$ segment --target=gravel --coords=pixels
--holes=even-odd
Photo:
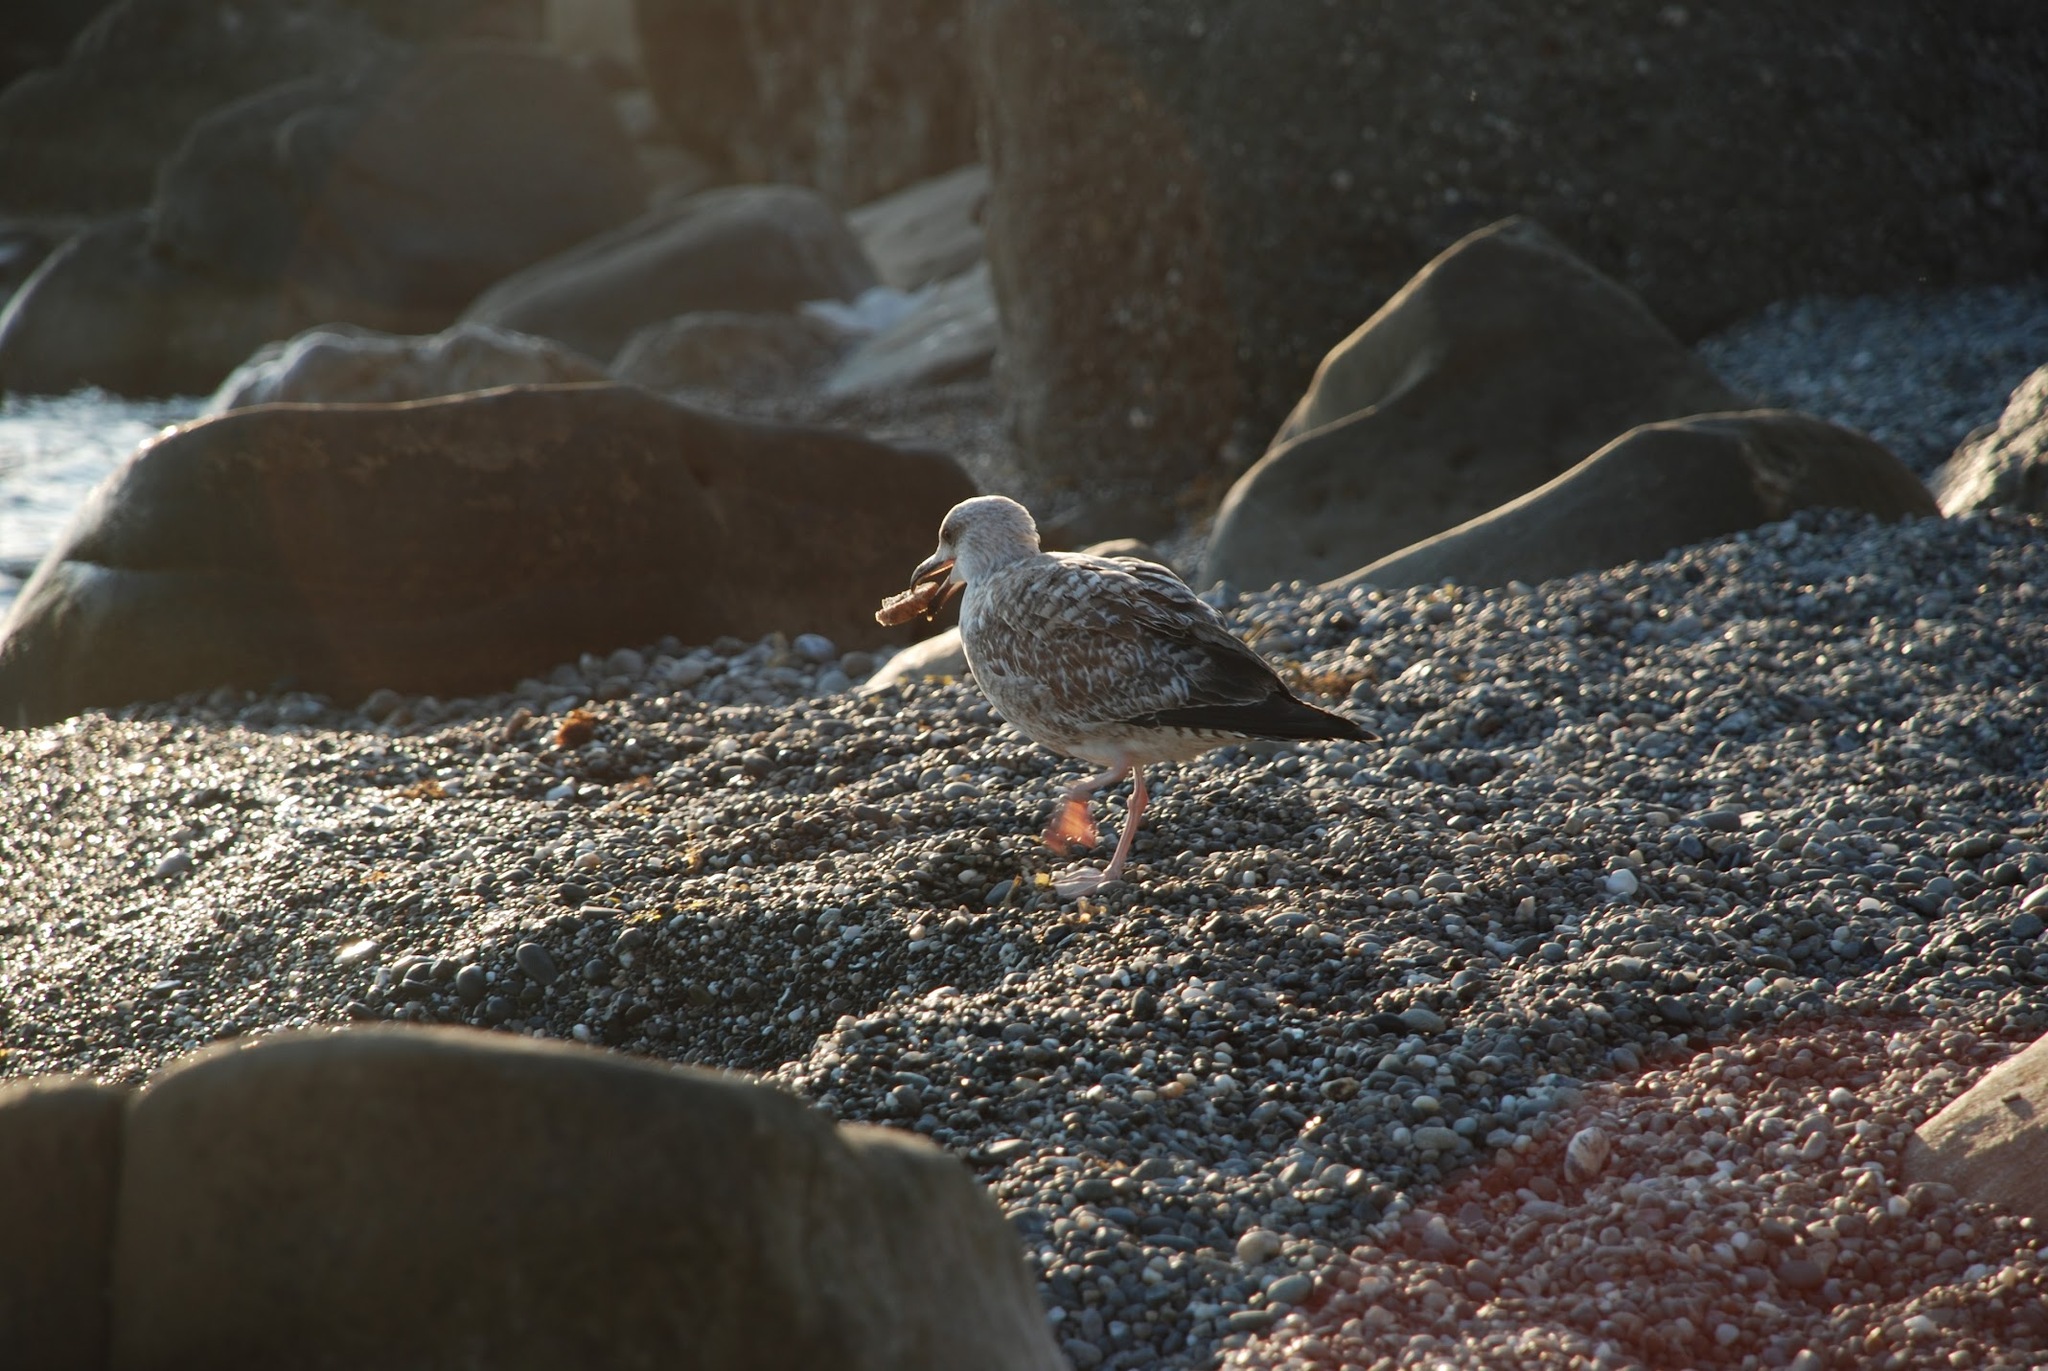
[[[362,1019],[464,1023],[763,1073],[835,1116],[914,1128],[977,1167],[1015,1227],[1076,1366],[1785,1366],[1855,1345],[1860,1365],[2033,1365],[2048,1355],[2039,1234],[2005,1215],[1897,1184],[1902,1132],[2047,1023],[2043,899],[2048,526],[2005,516],[1893,524],[1813,514],[1649,564],[1498,592],[1280,589],[1228,601],[1236,625],[1300,684],[1385,735],[1384,745],[1224,750],[1165,779],[1126,884],[1062,905],[1035,833],[1074,768],[1002,726],[966,682],[851,695],[876,661],[811,639],[656,645],[578,662],[488,701],[374,697],[362,711],[226,692],[0,736],[0,1022],[8,1075],[63,1070],[129,1081],[214,1038]]]
[[[1697,350],[1731,387],[1755,397],[1759,404],[1803,410],[1869,434],[1925,477],[1940,465],[1975,428],[1996,423],[2011,393],[2030,373],[2048,361],[2048,277],[2016,284],[1915,292],[1843,299],[1820,297],[1778,303],[1757,316],[1699,343]]]

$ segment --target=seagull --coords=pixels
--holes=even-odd
[[[988,700],[1005,719],[1041,746],[1104,768],[1068,789],[1042,837],[1057,856],[1100,840],[1089,806],[1094,793],[1131,775],[1133,787],[1125,824],[1107,867],[1081,866],[1060,874],[1054,888],[1062,898],[1076,898],[1122,878],[1148,799],[1144,768],[1163,762],[1186,762],[1213,748],[1254,739],[1375,741],[1376,736],[1349,719],[1304,702],[1171,569],[1139,558],[1042,552],[1036,524],[1025,506],[1002,496],[981,496],[958,503],[943,520],[936,551],[913,571],[912,588],[886,602],[876,618],[887,624],[934,613],[954,594],[961,593],[960,633],[968,664]]]

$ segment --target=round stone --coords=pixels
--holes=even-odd
[[[1283,1241],[1277,1233],[1265,1228],[1253,1228],[1244,1233],[1238,1240],[1236,1247],[1237,1259],[1244,1265],[1255,1266],[1271,1260],[1282,1251]]]
[[[1314,1279],[1306,1273],[1299,1272],[1277,1278],[1265,1288],[1268,1304],[1284,1304],[1289,1305],[1303,1303],[1314,1291]]]
[[[542,986],[550,985],[559,974],[555,961],[545,948],[531,941],[519,944],[515,951],[515,960],[520,969],[532,980]]]
[[[816,633],[802,633],[791,642],[791,649],[799,656],[815,664],[822,664],[835,661],[839,654],[836,646],[831,639]]]
[[[463,1003],[474,1005],[483,999],[487,991],[487,977],[483,968],[475,963],[462,966],[454,975],[454,988],[457,996]]]
[[[1442,1016],[1426,1006],[1414,1005],[1402,1011],[1399,1017],[1404,1027],[1410,1031],[1425,1035],[1432,1035],[1443,1032],[1447,1024]]]

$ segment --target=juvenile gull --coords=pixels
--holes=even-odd
[[[1148,800],[1143,768],[1154,763],[1189,760],[1215,747],[1252,739],[1370,741],[1375,736],[1352,721],[1295,698],[1269,665],[1231,633],[1218,614],[1167,568],[1137,558],[1041,552],[1036,525],[1023,505],[1001,496],[982,496],[959,503],[945,516],[935,553],[914,570],[912,591],[891,599],[877,618],[896,623],[916,612],[933,613],[954,591],[964,589],[959,628],[968,663],[987,698],[1009,722],[1042,746],[1105,768],[1069,789],[1043,837],[1056,854],[1098,841],[1089,801],[1094,792],[1131,774],[1134,786],[1124,828],[1107,868],[1081,867],[1062,874],[1055,888],[1064,897],[1085,894],[1121,877]]]

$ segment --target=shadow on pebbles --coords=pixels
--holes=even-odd
[[[463,1023],[762,1073],[835,1116],[915,1128],[973,1164],[1015,1227],[1075,1366],[2025,1366],[2048,1357],[2038,1235],[2010,1218],[1898,1184],[1900,1132],[2048,1022],[2045,822],[2048,528],[1998,516],[1881,526],[1853,516],[1806,516],[1653,563],[1504,591],[1279,590],[1223,599],[1234,623],[1303,687],[1383,733],[1384,746],[1222,752],[1166,777],[1127,882],[1082,905],[1055,901],[1036,834],[1073,768],[1003,727],[968,683],[930,682],[865,698],[846,689],[875,665],[815,637],[652,648],[574,664],[490,701],[371,700],[367,714],[302,696],[189,699],[0,735],[0,1010],[7,1075],[66,1070],[131,1081],[213,1038],[359,1020]]]

